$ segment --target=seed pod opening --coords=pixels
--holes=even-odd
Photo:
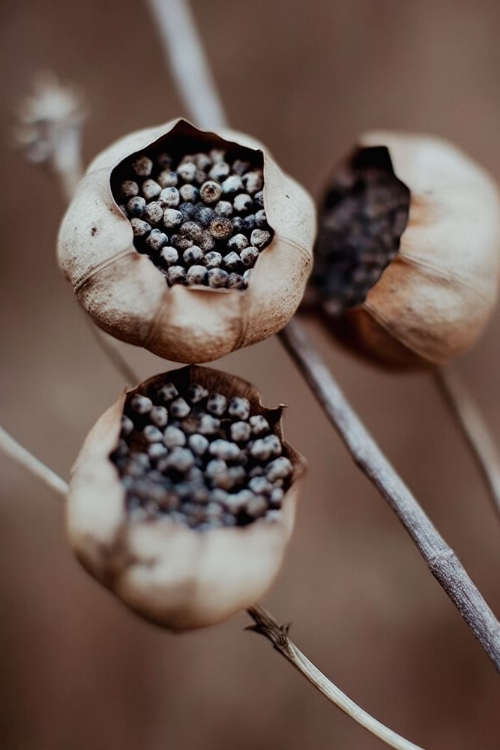
[[[329,328],[348,348],[382,366],[406,369],[431,367],[444,364],[473,345],[492,313],[497,297],[500,266],[500,210],[496,186],[483,170],[455,147],[435,138],[386,132],[364,134],[351,154],[334,171],[321,208],[319,232],[315,250],[316,263],[311,286],[312,297],[319,305]]]
[[[272,335],[286,324],[300,303],[312,263],[312,246],[315,234],[315,211],[311,198],[296,182],[281,171],[261,144],[249,136],[228,130],[218,134],[198,130],[184,120],[176,120],[159,127],[143,130],[121,139],[98,156],[90,166],[63,221],[58,242],[59,263],[84,308],[102,329],[122,340],[148,348],[160,356],[179,362],[206,362]]]
[[[255,388],[244,381],[212,369],[191,366],[153,377],[122,396],[98,421],[86,440],[72,472],[68,508],[68,525],[72,547],[83,566],[136,613],[155,623],[175,631],[212,625],[256,602],[269,589],[279,571],[293,526],[297,500],[306,462],[283,438],[281,427],[282,408],[265,409]]]

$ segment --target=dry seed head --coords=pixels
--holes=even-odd
[[[473,345],[490,317],[497,298],[500,263],[500,205],[496,186],[481,168],[451,144],[432,137],[384,132],[363,135],[357,147],[334,171],[322,208],[312,283],[316,298],[327,316],[329,329],[350,349],[386,367],[408,369],[440,366]]]
[[[73,285],[80,302],[103,329],[121,339],[145,347],[159,355],[178,361],[208,361],[222,356],[237,347],[254,343],[282,328],[298,307],[311,266],[311,254],[315,228],[314,206],[307,193],[281,171],[260,144],[249,137],[226,130],[221,136],[199,131],[183,120],[140,132],[119,141],[94,160],[63,221],[59,239],[59,260],[64,272]],[[223,257],[229,253],[228,242],[233,235],[243,234],[249,242],[255,227],[255,213],[261,208],[266,194],[267,234],[255,253],[247,256],[246,264],[257,272],[252,276],[230,269],[239,276],[208,274],[203,280],[205,295],[195,274],[186,275],[189,265],[211,265],[182,254],[194,244],[206,255],[213,252]],[[217,212],[218,202],[209,205],[198,199],[194,203],[183,199],[181,189],[189,185],[197,190],[213,178],[208,175],[216,164],[228,164],[228,176],[218,183],[225,200],[218,203],[231,204],[242,193],[252,200],[247,211],[231,220],[226,204]],[[122,215],[115,200],[122,202],[122,185],[134,181],[139,187],[139,196],[146,201],[144,217]],[[263,176],[264,189],[251,196],[242,183],[246,170]],[[160,253],[146,241],[155,227],[169,238]],[[171,247],[179,252],[178,265],[185,270],[172,272],[172,261],[165,262],[164,250]],[[195,240],[180,231],[184,224],[193,221],[203,228]],[[197,167],[192,183],[184,180],[188,163],[181,163],[188,152]],[[149,204],[159,202],[165,212],[158,222],[158,208]],[[230,172],[237,161],[242,174]],[[170,163],[165,169],[163,155],[168,154]],[[154,182],[163,189],[155,196]],[[202,170],[206,177],[199,185]],[[175,169],[176,186],[171,174]],[[147,183],[145,195],[141,188]]]
[[[265,410],[255,389],[244,381],[207,368],[191,367],[160,375],[145,382],[122,398],[102,416],[89,435],[72,472],[68,508],[68,525],[72,545],[80,561],[99,581],[116,593],[128,606],[147,619],[175,631],[213,624],[250,605],[265,593],[277,575],[293,525],[298,490],[305,469],[303,460],[281,437],[281,410]],[[210,394],[222,396],[226,405],[245,401],[249,404],[248,419],[263,418],[292,466],[291,472],[280,470],[275,488],[268,476],[276,462],[255,464],[245,442],[237,446],[230,438],[231,425],[237,424],[226,410],[215,434],[209,436],[184,434],[180,419],[165,430],[183,432],[186,443],[171,448],[160,442],[148,443],[145,435],[148,427],[155,429],[148,414],[177,399],[170,398],[174,390],[185,401],[192,395],[208,394],[191,406],[201,419],[214,417],[204,412]],[[255,467],[262,471],[260,483],[255,484]],[[148,412],[136,411],[139,404],[142,410],[149,401],[152,405]],[[130,432],[126,419],[134,425]]]

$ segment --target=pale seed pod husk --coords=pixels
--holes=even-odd
[[[76,556],[89,573],[110,590],[128,607],[148,621],[173,631],[199,628],[217,623],[253,604],[270,588],[280,569],[293,528],[297,501],[306,469],[305,460],[291,445],[281,440],[293,467],[292,482],[284,496],[281,510],[272,519],[260,518],[245,526],[223,527],[200,531],[172,520],[167,516],[144,520],[130,515],[126,509],[125,489],[110,455],[118,444],[122,413],[127,394],[145,394],[151,386],[171,382],[180,389],[194,382],[230,398],[237,396],[249,399],[253,414],[263,414],[273,427],[273,432],[282,440],[281,416],[283,408],[267,409],[262,405],[257,389],[243,380],[213,369],[191,366],[150,378],[126,393],[100,417],[86,439],[71,473],[67,517],[70,541]]]
[[[62,222],[58,243],[58,260],[63,273],[70,282],[80,303],[103,330],[119,339],[148,349],[160,356],[173,361],[191,363],[212,361],[240,347],[249,345],[268,337],[285,326],[299,306],[312,265],[312,250],[316,229],[315,209],[311,197],[299,184],[281,170],[261,143],[249,136],[232,130],[224,130],[217,134],[201,131],[182,119],[175,119],[163,125],[135,132],[117,141],[95,158],[90,165]],[[111,185],[113,171],[126,158],[163,143],[168,151],[169,144],[186,139],[192,143],[194,139],[210,148],[246,148],[263,155],[264,185],[264,206],[269,224],[275,232],[272,242],[261,254],[253,270],[248,290],[213,289],[202,286],[168,286],[160,270],[134,248],[132,226],[114,200]]]
[[[482,332],[492,313],[497,298],[500,267],[500,207],[497,187],[487,173],[453,145],[434,137],[388,132],[371,132],[362,136],[346,162],[351,161],[363,148],[384,147],[388,150],[395,176],[411,191],[407,226],[401,236],[399,251],[368,293],[363,303],[345,310],[336,318],[329,318],[328,325],[341,342],[356,353],[382,366],[403,369],[416,369],[443,365],[472,346]]]

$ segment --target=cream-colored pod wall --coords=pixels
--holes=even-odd
[[[360,147],[387,146],[395,174],[411,191],[408,224],[402,235],[399,254],[389,265],[368,295],[363,305],[347,313],[343,339],[357,339],[361,349],[384,364],[399,366],[442,365],[471,346],[480,334],[492,313],[497,297],[500,266],[500,212],[497,188],[487,174],[464,154],[447,142],[435,138],[386,132],[364,134],[359,143]]]
[[[130,608],[149,621],[175,631],[212,625],[257,602],[272,585],[280,569],[293,528],[297,501],[306,469],[304,459],[289,444],[283,443],[293,466],[293,483],[285,494],[279,517],[272,520],[260,519],[247,526],[221,528],[200,532],[163,518],[156,521],[130,519],[126,510],[125,493],[116,468],[108,457],[118,444],[125,394],[99,420],[87,437],[72,471],[67,509],[69,537],[75,553],[82,564],[99,582],[110,589]],[[257,391],[243,380],[205,368],[190,368],[197,381],[228,396],[243,395],[255,406],[254,413],[271,414],[262,405]],[[182,375],[182,371],[173,371],[169,380]],[[141,391],[153,378],[132,391]],[[281,427],[278,422],[277,433],[282,438]]]
[[[101,328],[116,337],[133,344],[144,346],[160,356],[175,361],[191,363],[212,361],[240,347],[263,339],[281,329],[294,313],[300,303],[312,265],[312,248],[316,231],[316,219],[313,201],[304,189],[282,172],[259,142],[249,136],[227,129],[219,135],[199,131],[183,120],[173,120],[161,126],[140,131],[118,141],[93,160],[64,218],[59,235],[58,252],[59,263],[82,305]],[[152,145],[166,134],[197,133],[214,147],[239,145],[264,152],[264,207],[275,234],[272,243],[260,254],[247,290],[219,290],[198,286],[184,287],[179,285],[168,287],[162,274],[147,257],[138,253],[134,247],[132,227],[113,199],[110,180],[114,168],[127,157]]]

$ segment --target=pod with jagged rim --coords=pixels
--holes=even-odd
[[[359,355],[386,367],[409,369],[441,366],[473,345],[489,320],[497,299],[500,264],[500,215],[497,187],[486,172],[459,150],[445,141],[433,137],[392,132],[370,132],[360,138],[356,147],[333,173],[320,215],[317,247],[317,269],[313,275],[316,298],[327,319],[327,325],[340,341]],[[331,288],[339,288],[336,263],[340,256],[340,270],[356,280],[371,284],[356,302],[343,307],[337,298],[332,304]],[[371,265],[361,268],[348,264],[364,242]],[[379,230],[375,224],[384,205],[389,207]],[[398,205],[390,205],[395,195]],[[360,165],[366,171],[356,173]],[[363,250],[358,255],[363,264]],[[392,187],[386,182],[392,177]],[[340,232],[346,222],[344,234]]]
[[[126,490],[111,456],[118,445],[125,399],[135,394],[146,394],[166,383],[173,383],[182,393],[193,382],[227,397],[243,397],[250,402],[252,415],[263,415],[272,427],[272,433],[282,439],[281,419],[282,409],[267,409],[262,405],[258,391],[244,380],[209,368],[190,366],[151,378],[125,394],[101,416],[85,441],[71,474],[68,507],[68,527],[71,544],[80,562],[99,582],[110,589],[129,607],[147,620],[175,631],[212,625],[253,604],[266,593],[278,574],[293,527],[297,500],[306,468],[304,458],[288,443],[281,441],[294,470],[279,511],[259,518],[244,526],[220,527],[201,531],[171,520],[168,515],[144,518],[131,513],[126,503]]]
[[[311,198],[299,184],[280,169],[262,144],[250,136],[231,130],[211,133],[199,130],[181,118],[157,127],[144,129],[122,138],[103,151],[90,165],[63,220],[58,241],[58,260],[63,273],[72,285],[78,300],[94,320],[104,331],[126,342],[145,347],[160,356],[178,362],[191,363],[212,361],[236,349],[262,340],[284,327],[299,305],[312,265],[312,249],[316,228],[315,208]],[[126,160],[151,148],[169,148],[172,144],[188,153],[194,149],[227,149],[234,153],[261,159],[264,177],[264,206],[268,222],[274,232],[272,242],[259,256],[246,290],[214,289],[198,285],[168,287],[161,272],[134,247],[132,226],[113,196],[112,183],[114,171]]]

